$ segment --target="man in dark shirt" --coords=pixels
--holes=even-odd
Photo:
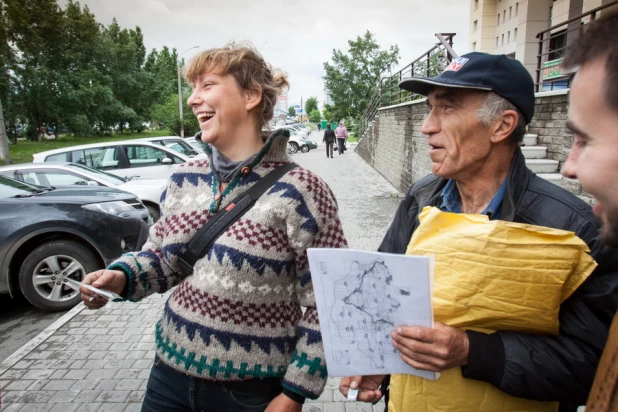
[[[324,133],[323,141],[326,145],[326,156],[332,158],[333,158],[333,149],[334,143],[336,138],[335,133],[331,128],[331,124],[327,122],[327,128]]]

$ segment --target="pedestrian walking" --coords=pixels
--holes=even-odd
[[[618,44],[610,37],[615,35],[615,29],[618,24],[618,14],[614,12],[589,25],[583,33],[567,51],[563,64],[566,69],[579,68],[571,84],[567,125],[574,137],[572,149],[563,167],[563,173],[566,177],[579,180],[584,190],[595,197],[594,213],[602,220],[601,240],[614,248],[618,248],[618,193],[615,182],[618,177],[618,90],[614,87],[607,87],[618,75]],[[606,345],[601,358],[586,406],[586,412],[607,412],[618,411],[618,398],[616,391],[618,387],[618,316],[614,317]],[[608,316],[617,308],[613,303],[605,308],[604,317]],[[607,283],[608,291],[610,287],[615,297],[618,293],[614,284]]]
[[[503,55],[476,53],[465,54],[435,78],[412,78],[401,81],[400,88],[425,95],[430,110],[420,132],[428,136],[432,174],[417,181],[403,200],[379,250],[385,252],[403,254],[419,224],[418,216],[427,205],[452,213],[483,214],[492,219],[543,226],[574,232],[587,244],[598,265],[589,277],[559,307],[559,330],[556,336],[507,330],[463,330],[437,322],[434,328],[402,326],[391,332],[393,343],[403,360],[416,369],[444,373],[435,383],[408,375],[349,377],[342,379],[340,390],[346,396],[350,388],[359,388],[358,399],[375,402],[387,392],[390,396],[389,411],[411,410],[422,404],[424,410],[456,410],[460,412],[500,412],[517,410],[552,411],[576,411],[578,405],[585,404],[618,301],[618,260],[615,252],[598,242],[599,223],[590,206],[564,189],[537,176],[527,168],[519,145],[533,116],[535,106],[534,83],[526,68],[518,61]],[[611,109],[595,107],[605,95],[614,96],[615,89],[607,88],[601,74],[594,72],[589,79],[599,92],[593,99],[578,102],[592,112],[592,128],[581,133],[582,138],[591,135],[600,122],[598,114]],[[465,405],[445,406],[444,393],[468,394],[479,390],[488,396],[484,399],[472,399]],[[601,174],[589,174],[591,187],[602,188],[613,194],[611,177],[601,181],[602,174],[614,169],[598,159],[595,164],[604,168]],[[600,132],[604,141],[617,133],[615,110],[611,126]],[[495,280],[491,268],[491,256],[487,256],[488,261],[481,269],[491,283]],[[612,152],[601,141],[593,144],[602,156]],[[467,278],[462,275],[462,285],[453,284],[453,297],[459,288],[468,290]],[[611,25],[604,34],[611,36],[603,40],[615,48],[611,35],[615,26]],[[493,310],[481,296],[483,310]]]
[[[321,130],[321,123],[319,122],[318,121],[317,126],[318,132],[322,131]]]
[[[326,383],[326,365],[306,252],[308,247],[346,247],[336,202],[328,185],[315,174],[294,164],[286,152],[289,131],[279,130],[263,141],[260,131],[272,117],[279,96],[289,82],[284,74],[271,68],[252,46],[232,44],[199,53],[191,59],[186,70],[186,79],[194,88],[188,102],[199,122],[200,131],[196,136],[209,156],[182,164],[171,177],[161,203],[162,217],[152,228],[142,251],[123,255],[107,268],[87,275],[82,282],[118,293],[126,300],[139,300],[154,293],[163,293],[176,285],[155,328],[156,353],[142,408],[143,412],[178,411],[301,411],[304,398],[318,398]],[[211,221],[241,208],[255,188],[273,179],[269,174],[281,169],[287,172],[277,180],[271,182],[252,207],[214,238],[206,251],[191,258],[191,241],[199,230]],[[107,302],[82,286],[82,299],[87,307],[95,310]],[[184,261],[196,261],[187,268]]]
[[[333,149],[334,143],[336,139],[335,133],[331,128],[331,124],[327,122],[325,133],[324,131],[323,141],[326,145],[326,156],[332,158],[333,158]]]
[[[348,132],[346,128],[345,127],[343,122],[339,122],[338,126],[335,131],[335,134],[337,138],[338,148],[338,152],[341,156],[343,153],[345,149],[346,151],[345,144],[348,138]]]

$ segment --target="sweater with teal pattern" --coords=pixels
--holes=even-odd
[[[123,271],[128,277],[127,299],[136,301],[154,293],[162,293],[177,285],[166,304],[162,318],[156,325],[156,351],[163,362],[182,373],[201,378],[226,381],[273,377],[281,378],[284,389],[307,398],[317,399],[325,386],[327,374],[323,347],[306,251],[310,247],[347,248],[334,195],[326,183],[311,171],[298,167],[288,172],[258,199],[252,208],[221,235],[204,257],[197,261],[192,275],[182,278],[177,259],[194,235],[214,214],[276,167],[292,161],[287,152],[287,131],[273,134],[247,168],[237,172],[220,196],[219,183],[206,158],[183,163],[172,176],[161,202],[162,217],[151,227],[148,239],[140,252],[126,253],[108,267]]]

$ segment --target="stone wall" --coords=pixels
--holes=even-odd
[[[421,131],[422,122],[429,112],[424,99],[415,102],[381,108],[373,124],[357,147],[357,152],[364,159],[401,192],[406,192],[414,182],[430,172],[430,161],[427,154],[429,149],[425,138]]]
[[[374,122],[358,146],[357,151],[361,156],[401,192],[406,192],[415,181],[430,173],[430,161],[427,153],[429,149],[426,138],[421,132],[422,122],[429,112],[424,99],[394,106],[381,108]],[[560,161],[560,170],[567,157],[573,142],[573,135],[567,131],[565,126],[568,109],[568,91],[537,93],[535,115],[529,127],[529,133],[538,134],[538,145],[548,147],[547,158]],[[578,182],[563,178],[562,186],[587,202],[592,203],[591,197],[583,192]]]
[[[536,99],[535,113],[527,132],[538,135],[538,145],[548,147],[547,158],[560,161],[560,171],[573,143],[573,136],[565,127],[568,111],[568,95],[566,91],[538,93]]]

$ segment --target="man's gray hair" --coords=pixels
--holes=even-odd
[[[502,114],[505,110],[513,110],[517,112],[518,116],[518,122],[515,128],[509,138],[509,143],[518,144],[522,142],[526,131],[526,122],[520,111],[510,102],[501,96],[494,92],[487,92],[484,97],[481,105],[476,114],[478,119],[483,125],[488,126],[496,121]]]

